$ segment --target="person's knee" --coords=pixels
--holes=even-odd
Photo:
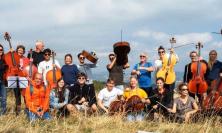
[[[92,111],[95,112],[99,109],[97,107],[96,104],[93,104],[91,107]]]

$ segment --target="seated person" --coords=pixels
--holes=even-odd
[[[81,111],[87,111],[91,113],[97,111],[96,100],[95,90],[91,86],[86,84],[86,80],[87,78],[85,73],[80,73],[76,76],[78,77],[77,83],[72,86],[69,88],[70,92],[69,99],[69,104],[67,105],[67,109],[72,112]]]
[[[48,111],[49,111],[49,102],[50,88],[45,88],[43,84],[43,79],[42,74],[38,73],[34,75],[34,81],[32,86],[29,85],[26,89],[25,96],[26,106],[28,110],[28,117],[30,121],[33,121],[40,118],[43,119],[47,119],[47,120],[51,119],[51,117]]]
[[[178,88],[180,95],[180,97],[176,98],[174,101],[173,107],[171,110],[169,107],[168,111],[172,113],[175,113],[176,121],[179,122],[189,122],[191,116],[197,112],[198,110],[198,106],[194,99],[193,98],[189,96],[188,92],[188,88],[187,84],[183,83],[179,85]]]
[[[135,77],[131,77],[130,80],[130,87],[125,89],[124,93],[123,94],[124,99],[127,101],[133,96],[135,95],[139,97],[140,98],[142,103],[146,104],[150,104],[150,100],[148,99],[146,98],[148,98],[147,94],[144,90],[137,87],[138,83],[137,78]],[[144,112],[142,109],[141,111],[134,113],[136,112],[128,112],[127,115],[127,120],[130,121],[140,121],[144,119]]]
[[[156,84],[157,88],[155,88],[152,92],[150,97],[151,103],[151,105],[153,109],[154,115],[154,119],[162,118],[162,116],[168,116],[168,113],[167,108],[173,107],[172,106],[172,102],[171,97],[169,91],[169,90],[164,87],[164,79],[160,77],[156,79]]]
[[[106,113],[108,113],[108,110],[111,102],[119,98],[117,97],[120,96],[123,94],[123,91],[114,87],[115,85],[114,80],[111,78],[110,78],[107,80],[106,87],[101,90],[100,91],[98,95],[98,106]]]
[[[50,107],[52,112],[56,112],[58,116],[63,116],[67,115],[66,106],[68,104],[69,92],[69,91],[66,87],[65,89],[65,84],[63,78],[60,78],[57,82],[57,86],[56,88],[51,90],[50,95]]]

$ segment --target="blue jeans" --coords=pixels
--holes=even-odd
[[[50,120],[51,118],[51,117],[49,113],[50,112],[45,112],[42,117],[40,117],[36,114],[30,111],[28,111],[27,115],[28,113],[28,118],[31,122],[37,120],[35,119],[39,119]]]
[[[140,121],[144,120],[145,116],[145,113],[142,111],[136,113],[132,112],[128,113],[127,116],[127,120],[130,121]]]
[[[0,115],[2,115],[6,113],[6,108],[7,102],[6,104],[7,100],[7,93],[6,89],[4,85],[4,82],[3,84],[1,80],[0,82],[0,98],[1,102],[0,100],[1,106]]]

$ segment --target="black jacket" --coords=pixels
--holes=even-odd
[[[89,106],[93,106],[91,105],[95,103],[96,105],[96,99],[95,90],[88,85],[85,84],[82,88],[81,88],[79,84],[78,83],[73,86],[69,87],[70,92],[69,97],[69,103],[74,104],[79,104],[78,101],[81,100],[82,96],[83,97],[85,98],[88,103],[89,101]]]

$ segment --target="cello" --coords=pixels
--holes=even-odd
[[[176,79],[176,75],[174,71],[174,67],[177,62],[176,56],[171,52],[170,53],[169,58],[165,55],[162,61],[162,67],[157,73],[157,78],[162,77],[165,81],[166,84],[170,84],[174,83]],[[171,48],[172,50],[173,48],[173,44],[177,42],[176,41],[174,37],[171,40],[170,38]]]
[[[37,67],[33,64],[32,51],[33,53],[32,49],[30,49],[29,54],[30,54],[29,65],[24,66],[23,71],[24,76],[29,78],[29,79],[33,80],[35,73],[37,73]]]
[[[143,103],[140,97],[136,95],[131,96],[126,102],[125,107],[126,112],[139,112],[144,110],[145,108],[145,103]]]
[[[5,32],[5,33],[4,37],[7,42],[8,40],[10,51],[4,55],[4,59],[8,67],[6,71],[6,78],[8,78],[8,76],[23,76],[23,74],[21,70],[19,68],[20,57],[17,53],[17,52],[14,51],[11,44],[11,37],[8,32]]]
[[[218,112],[222,110],[222,95],[221,97],[222,91],[222,78],[218,78],[220,79],[214,80],[211,82],[211,87],[210,85],[211,90],[209,94],[207,96],[205,100],[204,98],[203,104],[204,105],[202,105],[205,110],[212,110]]]
[[[62,77],[61,70],[56,66],[55,61],[55,53],[56,52],[52,51],[52,61],[53,69],[47,72],[46,75],[46,79],[48,83],[48,87],[51,89],[55,88],[56,86],[57,88],[57,80],[61,78]]]
[[[204,63],[200,61],[201,49],[202,47],[203,49],[203,45],[199,42],[198,43],[196,46],[196,47],[198,50],[198,60],[197,62],[193,62],[191,65],[191,71],[193,76],[191,80],[190,80],[188,84],[189,92],[193,93],[194,94],[202,94],[206,92],[208,87],[207,83],[204,78],[204,74],[205,74],[207,69],[207,65]]]

